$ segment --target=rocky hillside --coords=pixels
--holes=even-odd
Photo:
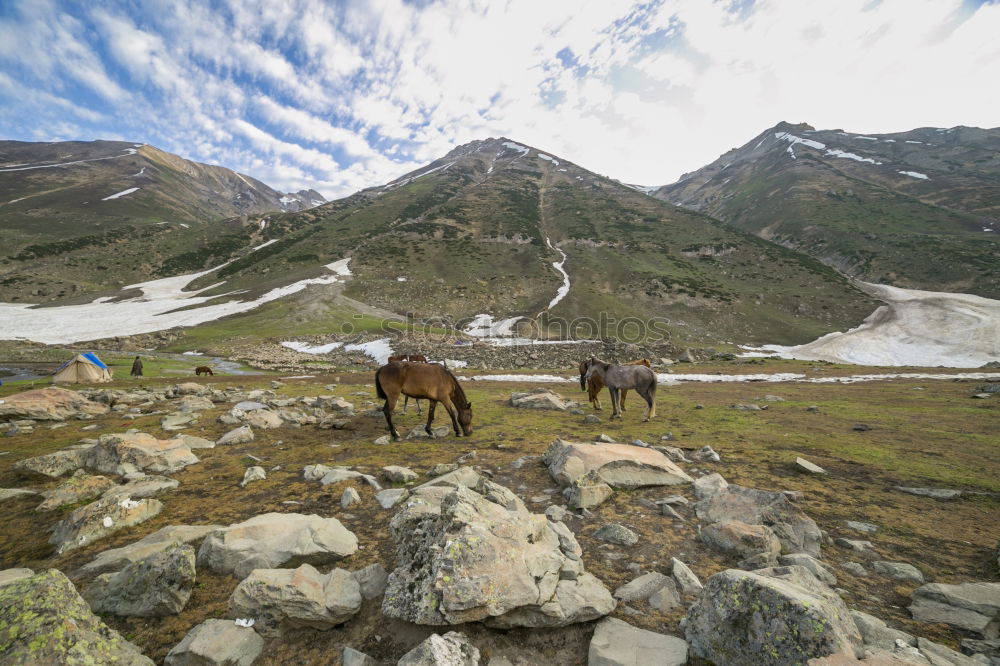
[[[185,253],[202,254],[207,246],[226,246],[231,251],[245,246],[250,240],[237,219],[222,225],[222,219],[274,211],[297,211],[324,203],[323,196],[312,190],[283,194],[256,180],[219,166],[196,163],[147,145],[112,141],[33,143],[0,140],[0,301],[40,302],[139,281],[153,275],[173,275],[199,262]]]
[[[837,130],[818,131],[807,124],[780,123],[706,166],[652,192],[658,198],[711,215],[735,227],[802,252],[849,275],[902,287],[971,293],[992,298],[1000,297],[1000,128],[922,128],[894,134],[860,135]]]

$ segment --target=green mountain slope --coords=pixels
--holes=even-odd
[[[287,196],[256,180],[221,167],[192,162],[147,145],[108,141],[41,143],[0,141],[0,300],[42,302],[144,280],[151,275],[171,275],[200,264],[199,255],[232,253],[249,242],[240,224],[221,224],[222,219],[271,211],[295,211],[323,203],[322,195],[310,190]]]
[[[1000,130],[959,127],[948,129],[923,128],[895,134],[863,136],[837,130],[817,131],[808,125],[781,123],[703,168],[653,192],[655,197],[710,215],[740,229],[807,254],[851,276],[903,287],[972,293],[1000,299]]]

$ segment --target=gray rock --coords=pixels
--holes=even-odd
[[[928,488],[895,486],[895,489],[913,495],[930,497],[936,499],[947,500],[956,498],[962,495],[962,491],[954,489]]]
[[[849,561],[841,563],[841,568],[851,574],[857,577],[868,577],[869,575],[868,571],[859,563]]]
[[[0,502],[17,497],[24,497],[40,494],[36,491],[25,489],[14,489],[0,488]]]
[[[35,573],[32,569],[26,568],[12,568],[10,569],[0,570],[0,586],[2,586],[20,579],[30,577],[35,575]]]
[[[254,440],[254,432],[250,426],[244,425],[229,431],[216,441],[216,444],[222,446],[247,443]]]
[[[54,526],[49,542],[55,546],[58,554],[84,546],[118,530],[141,523],[159,514],[164,504],[157,499],[145,499],[135,500],[125,497],[114,495],[109,497],[105,497],[75,510]]]
[[[659,507],[661,515],[684,521],[686,520],[670,505],[668,504],[661,504]]]
[[[801,470],[813,474],[827,474],[826,470],[819,466],[801,457],[797,457],[795,461],[796,467]]]
[[[201,539],[209,533],[224,528],[220,525],[192,526],[167,526],[127,546],[102,552],[94,560],[80,568],[76,575],[90,575],[119,570],[131,563],[141,560],[153,554],[164,550],[175,544],[192,543]]]
[[[208,619],[192,629],[179,644],[170,650],[164,661],[165,666],[251,666],[258,657],[264,646],[264,640],[253,629],[236,625],[232,620]]]
[[[665,585],[669,578],[663,574],[658,572],[648,572],[629,582],[615,590],[613,594],[614,598],[618,599],[625,602],[631,602],[648,599],[651,595]]]
[[[438,463],[425,473],[429,477],[438,477],[453,472],[459,468],[458,463]]]
[[[375,563],[361,569],[352,573],[359,585],[361,595],[365,600],[369,600],[377,598],[383,595],[388,579],[388,572],[383,568],[381,564]]]
[[[618,523],[608,523],[603,525],[593,534],[593,538],[618,545],[629,546],[636,544],[640,537],[632,530]]]
[[[244,478],[240,483],[240,487],[245,487],[250,483],[261,480],[267,480],[266,472],[262,466],[250,466],[245,472]]]
[[[350,647],[344,647],[342,654],[342,666],[379,666],[379,662],[365,653],[361,652]]]
[[[115,485],[104,491],[104,496],[125,496],[133,498],[139,498],[150,497],[175,488],[180,484],[177,480],[158,475],[143,475],[120,485]]]
[[[563,490],[563,494],[569,506],[575,509],[588,509],[598,506],[612,496],[614,491],[611,486],[601,480],[594,471],[576,480],[569,486]]]
[[[762,663],[783,664],[804,663],[813,658],[844,652],[851,656],[860,656],[861,636],[847,608],[839,597],[804,568],[793,566],[754,572],[726,570],[709,578],[700,597],[688,611],[684,626],[691,653],[718,664],[756,666]]]
[[[884,621],[871,615],[855,610],[851,610],[851,615],[862,636],[865,646],[870,646],[892,651],[896,646],[896,641],[901,641],[907,645],[912,646],[917,646],[917,639],[908,633],[888,627]]]
[[[391,509],[409,496],[410,492],[403,487],[398,489],[388,489],[378,492],[375,496],[375,498],[383,509]]]
[[[358,583],[351,573],[342,569],[335,569],[325,576],[308,564],[303,564],[295,569],[255,569],[237,586],[229,600],[229,611],[232,616],[254,618],[256,631],[266,637],[279,635],[287,629],[302,627],[329,629],[350,619],[360,609],[362,600]]]
[[[703,499],[719,493],[727,489],[729,486],[728,482],[718,473],[714,473],[699,478],[695,480],[693,486],[695,494],[698,499]]]
[[[680,596],[676,585],[672,579],[667,579],[662,586],[650,596],[648,600],[651,607],[661,612],[668,612],[681,606]]]
[[[354,504],[361,502],[361,498],[357,490],[353,487],[349,487],[344,490],[340,501],[342,508],[346,508]]]
[[[397,662],[397,666],[479,666],[480,660],[480,651],[471,644],[463,634],[456,632],[448,632],[442,636],[434,633],[417,646],[408,652]]]
[[[597,623],[590,645],[588,656],[588,666],[646,666],[654,664],[658,666],[681,666],[687,663],[688,644],[682,639],[641,629],[615,618],[605,618]]]
[[[804,553],[794,553],[796,554],[781,555],[778,562],[783,566],[801,566],[809,570],[818,579],[827,585],[834,586],[838,584],[836,576],[825,564],[809,555]]]
[[[678,447],[670,446],[655,446],[653,448],[667,456],[671,461],[676,462],[690,463],[692,461],[687,458],[684,450]],[[664,439],[666,438],[661,436],[661,441],[673,441],[672,437]]]
[[[22,474],[36,474],[53,478],[57,478],[84,466],[83,458],[86,452],[92,445],[71,447],[53,453],[21,460],[12,465],[15,471]]]
[[[382,467],[382,476],[392,482],[397,482],[408,483],[416,480],[418,477],[417,473],[406,467],[393,465]]]
[[[984,582],[953,585],[934,583],[924,585],[914,590],[912,594],[913,602],[909,609],[914,619],[925,622],[941,622],[976,634],[984,639],[991,640],[1000,637],[1000,583],[989,583]]]
[[[392,440],[389,435],[383,435],[373,440],[373,443],[377,445],[385,445],[390,444]],[[351,648],[345,648],[346,650]]]
[[[864,540],[856,540],[841,538],[839,537],[834,539],[834,543],[839,546],[859,554],[870,555],[875,555],[874,545],[870,541]]]
[[[595,619],[610,612],[616,604],[607,589],[583,568],[580,546],[571,532],[563,524],[529,512],[522,501],[508,489],[490,481],[467,468],[462,469],[418,487],[390,523],[390,530],[397,547],[397,567],[390,575],[382,606],[383,615],[421,624],[442,625],[478,621],[497,627],[536,627],[561,626]]]
[[[699,594],[703,587],[699,579],[684,562],[676,558],[672,558],[672,576],[678,587],[681,593],[694,595]]]
[[[698,518],[709,524],[734,520],[749,524],[758,524],[767,526],[776,534],[784,551],[789,553],[804,552],[815,557],[821,557],[820,543],[822,535],[817,525],[787,498],[784,494],[729,485],[727,489],[699,501],[695,507]]]
[[[557,439],[549,447],[543,456],[543,461],[548,467],[551,476],[562,486],[568,486],[584,478],[591,478],[596,482],[602,482],[616,488],[632,488],[656,485],[672,485],[690,483],[693,479],[657,450],[621,444],[590,444],[570,442]]]
[[[845,520],[845,525],[849,528],[864,533],[873,534],[880,530],[878,526],[869,523],[849,520]]]
[[[193,450],[200,449],[210,449],[215,447],[216,443],[213,441],[203,438],[182,433],[175,436],[175,438],[180,440],[189,448]]]
[[[691,460],[698,462],[720,462],[721,459],[718,453],[710,446],[706,445],[699,450],[690,455]]]
[[[736,520],[723,523],[716,523],[703,527],[700,533],[700,539],[707,545],[721,552],[740,558],[748,558],[761,553],[765,554],[765,560],[769,560],[777,557],[781,550],[781,544],[777,537],[771,529],[764,525],[750,525]]]
[[[96,445],[87,450],[83,458],[84,466],[103,473],[121,475],[133,473],[138,471],[162,473],[176,472],[200,461],[180,438],[160,440],[148,434],[136,431],[118,434],[102,435]]]
[[[876,561],[871,564],[874,571],[887,576],[893,579],[914,582],[920,584],[925,582],[922,572],[912,565],[907,563],[902,563],[883,561]]]
[[[681,495],[672,495],[667,497],[657,500],[653,503],[663,505],[661,504],[674,505],[685,505],[689,504],[689,500],[685,497]]]
[[[967,654],[978,655],[982,655],[987,658],[989,666],[1000,666],[1000,639],[986,640],[964,639],[961,643],[962,650]]]
[[[558,505],[552,505],[546,508],[545,513],[546,517],[555,522],[560,522],[564,521],[568,513],[565,507]]]
[[[185,413],[198,412],[213,409],[214,405],[210,399],[200,396],[189,395],[181,398],[175,404],[177,411]]]
[[[581,406],[577,402],[566,399],[546,389],[525,393],[513,393],[508,403],[509,406],[526,409],[534,409],[560,411],[565,411]]]
[[[358,479],[362,479],[377,491],[382,490],[381,486],[373,476],[352,470],[346,467],[339,467],[329,468],[323,465],[317,465],[313,466],[307,466],[304,470],[304,476],[308,479],[321,471],[326,471],[319,480],[321,485],[324,486],[348,480]]]
[[[220,574],[234,573],[238,578],[244,578],[255,569],[291,566],[301,563],[326,564],[348,557],[357,551],[357,538],[336,519],[292,513],[267,513],[213,532],[206,537],[198,552],[198,565],[207,567]]]
[[[947,647],[931,641],[922,637],[918,637],[917,642],[917,647],[925,658],[934,666],[981,666],[981,662],[966,656]]]
[[[79,470],[58,487],[44,494],[46,499],[36,507],[35,511],[50,511],[65,505],[74,504],[95,498],[105,493],[108,489],[117,486],[113,480],[103,476],[90,476]]]
[[[592,414],[588,414],[584,417],[583,422],[585,424],[598,424],[602,422],[599,416]]]
[[[161,418],[160,425],[161,429],[165,431],[174,431],[181,430],[197,422],[199,414],[180,411],[167,414]]]
[[[142,655],[138,648],[105,624],[94,614],[67,577],[54,568],[32,576],[20,578],[0,587],[0,627],[4,627],[1,661],[5,664],[111,664],[126,666],[154,666],[154,662]],[[16,632],[9,630],[16,626]]]
[[[158,617],[177,614],[185,607],[196,581],[194,548],[189,545],[172,544],[166,549],[129,564],[118,573],[99,575],[84,592],[84,597],[96,613],[141,617]]]

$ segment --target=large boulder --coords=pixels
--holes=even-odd
[[[589,648],[588,666],[646,666],[654,664],[658,666],[682,666],[687,663],[688,644],[683,639],[638,628],[618,619],[607,617],[597,623]]]
[[[113,486],[104,492],[104,496],[122,495],[134,498],[150,497],[175,488],[180,484],[177,480],[158,475],[142,475],[123,484]]]
[[[264,647],[264,640],[251,628],[239,626],[230,620],[208,619],[195,627],[186,635],[182,641],[171,649],[164,661],[165,666],[251,666]]]
[[[85,444],[70,447],[48,454],[18,461],[13,465],[13,469],[19,473],[29,475],[36,474],[53,478],[57,478],[69,472],[75,471],[83,467],[85,456],[93,444]]]
[[[106,625],[94,614],[67,577],[57,570],[51,569],[36,575],[20,578],[0,587],[0,664],[56,664],[79,665],[92,664],[132,666],[153,666],[154,662],[141,654],[138,648]]]
[[[212,533],[206,537],[198,552],[198,565],[207,567],[218,573],[234,574],[239,578],[245,578],[255,569],[294,566],[302,563],[325,564],[345,558],[356,552],[358,547],[357,538],[336,519],[292,513],[266,513]]]
[[[56,387],[32,390],[7,396],[0,403],[0,422],[23,419],[62,421],[80,415],[95,416],[105,414],[109,411],[108,405],[89,400],[79,392]]]
[[[335,569],[328,574],[322,574],[310,565],[304,564],[295,569],[255,569],[238,585],[229,600],[230,616],[255,618],[254,628],[264,636],[276,636],[286,629],[305,627],[317,629],[329,629],[346,621],[355,615],[361,607],[362,599],[358,582],[351,573],[342,569]]]
[[[844,653],[861,657],[862,638],[846,606],[840,597],[803,567],[791,566],[750,572],[732,569],[721,572],[708,579],[698,600],[691,606],[685,619],[685,634],[693,654],[718,664],[737,666],[746,665],[805,663],[812,658]]]
[[[133,500],[127,497],[111,495],[74,510],[71,514],[55,525],[49,542],[57,547],[58,554],[84,546],[118,530],[141,523],[159,514],[163,506],[161,501],[154,499]]]
[[[1000,637],[1000,583],[979,582],[954,585],[935,583],[927,584],[917,588],[912,593],[913,602],[909,609],[914,619],[925,622],[939,622],[972,632],[988,640]]]
[[[703,542],[719,551],[744,559],[760,554],[764,554],[764,559],[772,559],[777,564],[777,556],[780,552],[781,545],[774,533],[769,527],[762,525],[750,525],[736,520],[722,523],[715,523],[704,527],[700,533],[700,537]]]
[[[751,525],[763,525],[769,527],[780,541],[783,551],[787,553],[805,553],[817,558],[821,556],[821,533],[816,523],[791,502],[785,494],[731,485],[695,503],[696,517],[708,524],[737,521]]]
[[[216,444],[221,446],[247,443],[254,440],[255,436],[251,427],[247,425],[243,425],[228,432],[217,440]]]
[[[471,644],[463,634],[456,632],[448,632],[443,635],[433,634],[407,653],[397,662],[397,666],[479,666],[480,651]]]
[[[202,539],[208,534],[225,528],[221,525],[204,525],[200,526],[172,525],[164,527],[129,545],[104,551],[89,563],[82,566],[78,571],[77,575],[91,575],[120,570],[128,565],[165,550],[176,544],[189,544]]]
[[[390,521],[390,532],[397,546],[397,567],[390,575],[382,606],[383,615],[421,624],[442,625],[479,621],[498,627],[551,627],[592,620],[609,613],[616,605],[605,585],[584,570],[579,543],[565,525],[529,512],[521,500],[509,490],[480,476],[468,468],[462,468],[414,489],[404,508]]]
[[[547,389],[538,389],[534,391],[525,393],[512,393],[509,403],[510,406],[520,408],[560,411],[564,411],[581,406],[577,402],[563,398]]]
[[[175,472],[200,461],[180,438],[161,440],[143,432],[131,431],[126,433],[104,435],[99,438],[98,444],[87,450],[84,459],[85,466],[103,473],[121,475],[129,474],[141,471],[163,473]]]
[[[45,499],[35,510],[40,511],[50,511],[65,505],[74,504],[100,496],[107,490],[117,485],[113,480],[103,476],[91,476],[79,471],[58,487],[44,493]]]
[[[99,575],[84,592],[84,597],[96,613],[143,617],[158,617],[177,614],[183,609],[190,596],[196,581],[194,547],[174,543],[164,550],[152,554],[136,562],[130,563],[117,573]]]
[[[593,506],[610,495],[601,487],[632,488],[659,485],[673,485],[693,482],[691,478],[664,454],[653,449],[624,444],[604,443],[587,444],[556,439],[548,448],[543,456],[543,462],[547,465],[551,475],[559,484],[570,488],[571,502],[574,506]]]

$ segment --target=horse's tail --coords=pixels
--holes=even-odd
[[[377,397],[382,400],[387,400],[387,396],[384,390],[381,385],[380,376],[382,372],[386,366],[382,366],[376,371],[375,378],[375,384]]]

